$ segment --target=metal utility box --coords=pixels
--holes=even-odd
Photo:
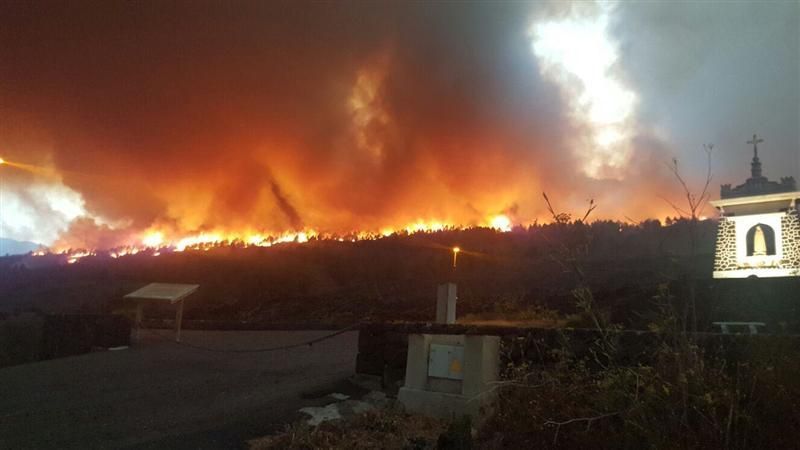
[[[495,391],[494,384],[499,375],[499,336],[472,335],[409,334],[405,382],[398,392],[398,399],[407,411],[447,419],[469,415],[479,421],[482,413],[487,411],[493,400]]]
[[[430,348],[428,368],[428,376],[433,377],[459,380],[463,380],[464,347],[455,345],[430,344]]]

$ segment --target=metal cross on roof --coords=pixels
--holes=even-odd
[[[749,144],[752,144],[754,147],[754,152],[755,158],[758,158],[757,145],[759,143],[764,142],[764,140],[760,138],[758,138],[756,134],[754,134],[752,140],[746,142]]]

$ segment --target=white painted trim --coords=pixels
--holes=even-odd
[[[768,268],[763,268],[759,269],[742,269],[726,271],[713,271],[713,278],[718,279],[730,279],[747,278],[751,276],[755,276],[759,278],[790,277],[795,277],[800,276],[800,269],[788,269],[784,268],[780,269]]]
[[[736,244],[736,261],[739,266],[775,266],[779,265],[783,257],[783,250],[782,245],[783,241],[781,220],[786,214],[784,212],[774,213],[756,214],[728,217],[727,219],[733,222],[735,227]],[[758,224],[763,224],[771,227],[774,233],[774,237],[775,255],[757,256],[747,256],[747,234],[749,230]]]
[[[794,192],[789,192],[754,196],[731,198],[715,200],[708,203],[717,208],[728,206],[751,204],[780,201],[784,200],[789,201],[800,199],[800,191],[792,191]]]

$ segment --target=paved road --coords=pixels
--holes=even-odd
[[[357,349],[357,332],[349,332],[312,346],[266,353],[211,353],[177,345],[151,335],[145,336],[142,343],[126,350],[102,352],[0,369],[0,448],[22,449],[75,448],[133,448],[137,449],[168,448],[202,449],[241,448],[246,439],[279,429],[296,417],[299,407],[324,404],[320,394],[345,389],[347,377],[353,374]],[[329,333],[324,331],[183,331],[184,342],[214,347],[239,349],[282,345],[305,341]]]

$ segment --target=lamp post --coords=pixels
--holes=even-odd
[[[3,233],[2,226],[3,222],[2,217],[3,213],[2,208],[2,176],[0,176],[0,237],[3,237]],[[0,158],[0,166],[4,165],[5,164],[5,160],[1,157]],[[0,251],[0,256],[2,256],[2,254]]]
[[[452,265],[452,269],[449,278],[451,280],[437,286],[436,321],[436,323],[447,324],[452,324],[456,322],[457,285],[455,279],[458,253],[461,251],[459,247],[452,247],[451,251],[453,256]]]

